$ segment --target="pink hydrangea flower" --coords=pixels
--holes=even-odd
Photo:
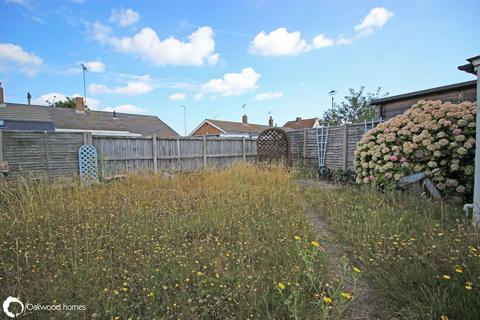
[[[453,130],[453,134],[456,135],[458,135],[462,133],[462,130],[458,128],[457,128]]]
[[[398,159],[396,155],[392,155],[389,157],[390,161],[397,161]]]
[[[452,124],[451,121],[447,120],[445,120],[443,124],[444,124],[445,127],[448,127]]]
[[[407,159],[404,157],[403,156],[400,160],[401,163],[403,163],[407,162]]]

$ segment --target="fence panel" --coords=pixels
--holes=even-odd
[[[256,159],[256,141],[252,139],[233,138],[208,138],[188,137],[170,138],[146,137],[88,136],[83,133],[58,133],[11,131],[0,131],[0,160],[5,160],[9,162],[10,170],[10,177],[13,181],[21,176],[33,178],[41,176],[56,177],[72,177],[78,174],[78,148],[89,140],[96,147],[99,161],[99,174],[104,177],[110,177],[134,173],[153,173],[159,170],[178,170],[191,171],[200,169],[206,166],[222,167],[233,162],[245,159],[250,160]],[[154,161],[156,156],[156,166]]]

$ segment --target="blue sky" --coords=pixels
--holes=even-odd
[[[87,104],[98,110],[116,110],[157,115],[180,133],[184,132],[182,104],[187,106],[187,128],[189,132],[206,118],[240,121],[243,103],[251,123],[267,123],[269,111],[279,125],[298,116],[305,118],[319,116],[330,106],[329,90],[335,89],[338,93],[334,99],[341,100],[349,88],[358,88],[363,84],[369,92],[380,86],[391,95],[474,79],[456,69],[467,58],[480,53],[477,30],[480,2],[428,0],[406,1],[326,1],[304,0],[286,1],[260,0],[216,1],[81,1],[0,0],[0,80],[3,84],[7,102],[26,102],[26,91],[31,92],[35,104],[77,94],[83,95],[83,83],[80,62],[87,64]]]

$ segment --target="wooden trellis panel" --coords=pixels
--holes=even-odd
[[[258,136],[257,143],[257,156],[259,161],[276,162],[282,162],[287,164],[291,164],[290,139],[288,135],[284,130],[277,128],[271,128],[264,131]]]

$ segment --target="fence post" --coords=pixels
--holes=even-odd
[[[304,128],[303,139],[303,160],[303,166],[306,166],[307,147],[307,128]]]
[[[153,170],[155,175],[156,175],[158,171],[157,164],[157,157],[158,159],[157,152],[157,139],[156,134],[153,134],[152,139],[152,150],[153,166]]]
[[[243,160],[246,161],[246,138],[244,137],[242,137],[242,152]]]
[[[347,158],[348,156],[348,124],[345,124],[343,127],[343,170],[346,170],[348,166]]]
[[[93,144],[93,140],[92,133],[90,132],[84,132],[83,135],[84,140],[84,144]]]
[[[207,140],[205,134],[203,137],[203,164],[204,168],[207,168]]]
[[[45,157],[45,166],[47,178],[48,178],[49,170],[49,159],[48,142],[48,135],[47,131],[44,131],[44,137]]]
[[[0,132],[0,161],[3,161],[4,160],[3,155],[3,133],[1,129]]]
[[[181,162],[180,147],[180,140],[178,137],[176,140],[177,156],[178,169],[180,170],[181,166]]]

